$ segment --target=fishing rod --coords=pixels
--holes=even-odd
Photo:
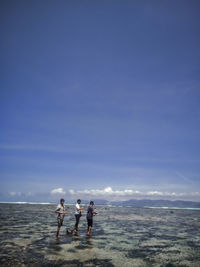
[[[105,209],[110,205],[111,201],[109,201],[106,205],[106,207],[104,204],[102,208],[98,209],[98,211],[104,210]],[[96,209],[96,208],[95,207],[95,209]]]

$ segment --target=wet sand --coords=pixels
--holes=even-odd
[[[196,210],[174,210],[126,207],[106,207],[100,211],[98,215],[94,217],[94,224],[91,238],[86,236],[86,231],[87,227],[85,215],[80,218],[79,236],[69,235],[66,234],[66,229],[72,229],[74,225],[75,219],[72,213],[74,210],[73,206],[69,206],[68,213],[65,218],[64,225],[61,229],[61,236],[59,241],[55,237],[57,225],[56,214],[52,212],[55,210],[56,205],[51,205],[9,204],[0,204],[0,266],[96,266],[124,266],[129,267],[136,266],[165,266],[167,267],[178,266],[200,267],[200,211]]]

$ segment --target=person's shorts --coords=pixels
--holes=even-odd
[[[58,225],[58,227],[61,227],[63,224],[63,219],[59,218],[57,219]]]
[[[92,227],[93,225],[93,219],[87,219],[88,225],[88,227]]]

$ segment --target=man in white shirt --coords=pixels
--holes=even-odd
[[[81,200],[79,199],[78,198],[76,205],[75,215],[76,221],[74,229],[75,234],[76,233],[78,233],[78,226],[81,215],[82,217],[81,211],[82,213],[83,208],[80,207]]]
[[[60,229],[63,224],[64,217],[66,213],[65,211],[65,207],[64,204],[65,200],[61,198],[60,200],[60,204],[58,204],[57,209],[56,207],[55,213],[59,214],[58,215],[57,219],[58,225],[56,237],[59,238],[60,238]]]

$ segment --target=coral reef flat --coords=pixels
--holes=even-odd
[[[87,226],[85,214],[80,218],[79,235],[66,235],[66,229],[73,229],[75,221],[74,214],[74,206],[67,205],[67,214],[64,220],[64,224],[61,229],[61,235],[59,240],[56,239],[57,220],[54,212],[56,205],[50,204],[46,205],[36,204],[22,204],[0,203],[0,266],[97,266],[131,266],[161,266],[165,267],[179,266],[200,267],[200,210],[149,208],[121,207],[104,206],[106,207],[97,207],[99,214],[94,217],[94,223],[91,237],[87,237]]]

